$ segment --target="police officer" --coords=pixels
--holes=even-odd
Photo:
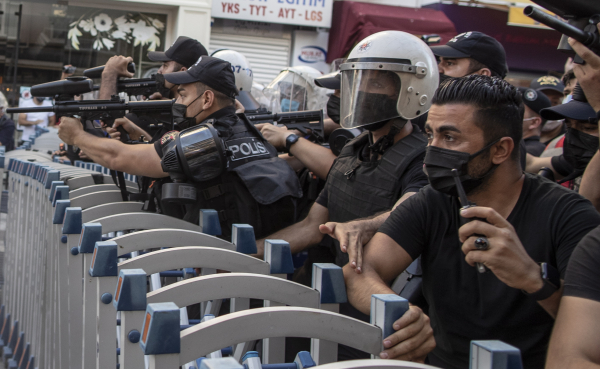
[[[236,87],[238,88],[239,92],[237,99],[244,108],[246,113],[252,112],[258,110],[260,107],[260,103],[251,95],[253,80],[253,71],[250,64],[244,55],[236,51],[228,49],[221,49],[212,53],[211,56],[227,61],[232,65],[232,70],[235,76]]]
[[[545,75],[531,81],[530,88],[541,92],[547,96],[551,102],[551,106],[561,105],[564,97],[564,92],[565,86],[559,78],[549,75]]]
[[[184,181],[195,188],[196,199],[194,203],[181,206],[175,202],[156,201],[165,206],[164,212],[197,223],[200,209],[210,208],[219,211],[223,238],[230,238],[231,223],[247,223],[255,226],[255,234],[263,236],[294,221],[294,199],[302,195],[295,174],[287,164],[277,157],[275,149],[264,140],[252,125],[236,116],[234,104],[237,91],[230,63],[212,57],[204,56],[186,71],[165,75],[169,82],[177,85],[180,96],[176,109],[182,109],[193,127],[181,132],[169,132],[153,145],[126,145],[117,140],[98,138],[84,132],[78,119],[65,118],[59,129],[59,136],[64,142],[81,147],[95,162],[111,169],[148,177],[163,178],[171,173],[176,181]],[[177,161],[168,161],[172,154],[173,145],[184,145],[200,137],[210,138],[210,150],[195,152],[193,158],[181,158]],[[177,165],[190,169],[179,175]],[[166,152],[171,152],[170,156],[163,158]]]
[[[297,253],[319,243],[323,237],[318,226],[329,221],[343,222],[371,216],[377,213],[390,210],[399,199],[403,200],[411,196],[428,182],[422,169],[426,140],[419,128],[407,121],[427,112],[431,98],[438,85],[438,75],[435,58],[427,45],[415,36],[400,31],[385,31],[370,36],[360,42],[351,52],[346,63],[341,66],[342,75],[341,92],[341,126],[347,128],[364,127],[366,131],[346,145],[331,168],[324,189],[304,220],[268,237],[284,239],[290,243],[292,253]],[[335,262],[342,267],[349,261],[337,242],[335,246]],[[351,316],[363,319],[369,318],[345,304],[340,311]],[[344,358],[356,357],[356,353],[342,348],[339,356]],[[301,141],[297,138],[290,143],[289,134],[286,139],[291,150]],[[257,245],[261,254],[264,240],[258,240]]]
[[[532,88],[521,88],[518,88],[522,95],[525,109],[523,121],[523,141],[525,142],[527,153],[537,157],[539,157],[546,147],[547,146],[540,142],[540,137],[543,127],[546,122],[547,121],[540,116],[540,110],[551,107],[551,103],[548,97],[544,94]]]
[[[185,36],[180,36],[165,52],[155,51],[148,53],[148,58],[153,61],[163,62],[157,73],[164,74],[187,70],[191,66],[202,56],[208,55],[205,47],[198,41]],[[127,71],[127,65],[133,61],[133,57],[113,56],[107,62],[103,71],[99,95],[99,99],[108,99],[117,92],[117,88],[116,84],[119,77],[133,78],[133,73]],[[165,87],[171,89],[172,96],[163,96],[166,98],[177,98],[177,88],[172,84],[165,80]],[[159,99],[164,98],[159,94],[154,94],[149,98],[154,99]]]

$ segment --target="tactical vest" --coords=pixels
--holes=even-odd
[[[413,125],[413,132],[397,142],[384,153],[379,161],[373,162],[360,160],[359,154],[369,142],[368,132],[364,132],[350,142],[344,147],[330,171],[325,188],[327,189],[328,201],[329,221],[336,222],[346,222],[357,219],[371,216],[379,212],[389,211],[401,196],[401,183],[400,179],[411,162],[417,158],[424,156],[427,140],[418,127]],[[336,264],[343,266],[348,262],[348,256],[339,249],[339,242],[335,241]]]
[[[286,162],[278,157],[276,149],[266,141],[257,129],[242,115],[228,114],[216,119],[203,122],[210,123],[220,132],[229,155],[227,171],[219,177],[213,180],[194,183],[197,190],[197,200],[194,204],[185,206],[184,220],[197,224],[199,220],[199,210],[204,209],[213,209],[218,210],[223,239],[230,240],[232,224],[241,223],[253,225],[256,238],[262,238],[297,221],[296,200],[302,197],[302,191],[296,174]],[[164,209],[169,213],[173,209]]]

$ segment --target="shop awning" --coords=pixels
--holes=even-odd
[[[332,62],[335,58],[345,57],[359,41],[372,34],[382,31],[391,30],[404,31],[418,36],[426,34],[437,34],[442,37],[441,44],[445,44],[448,40],[457,34],[454,25],[444,13],[433,9],[423,8],[411,8],[347,1],[335,1],[333,7],[333,15],[328,48],[327,62]]]

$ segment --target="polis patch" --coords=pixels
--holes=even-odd
[[[256,157],[264,156],[265,158],[269,158],[270,156],[269,152],[265,146],[263,142],[253,137],[245,137],[243,138],[233,139],[224,142],[226,149],[231,152],[230,160],[233,161],[241,160]]]

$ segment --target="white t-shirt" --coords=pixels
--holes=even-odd
[[[41,120],[44,121],[37,126],[41,127],[47,127],[49,123],[49,117],[56,115],[52,112],[39,112],[37,113],[26,113],[28,121],[34,121]],[[29,99],[31,100],[26,100],[21,103],[19,107],[26,108],[33,107],[50,106],[54,104],[49,100],[44,100],[40,106],[34,103],[33,99]],[[22,139],[24,141],[29,139],[29,136],[35,134],[35,125],[33,126],[22,126],[23,130]]]

